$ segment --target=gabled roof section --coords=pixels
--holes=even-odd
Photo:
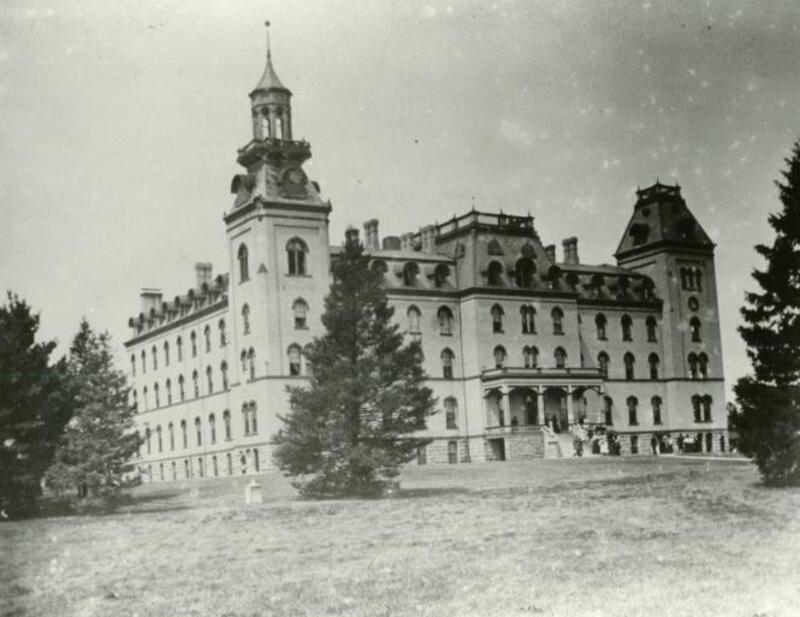
[[[658,246],[670,246],[678,248],[713,250],[714,244],[690,211],[681,195],[679,185],[671,186],[656,182],[653,186],[637,191],[637,201],[634,207],[634,212],[615,253],[617,259]]]

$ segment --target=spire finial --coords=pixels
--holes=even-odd
[[[267,57],[270,58],[271,57],[270,34],[269,30],[270,26],[270,21],[266,20],[268,21],[265,21],[266,33],[267,53]]]

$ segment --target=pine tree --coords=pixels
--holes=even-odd
[[[35,342],[40,320],[38,315],[31,314],[31,307],[9,291],[7,304],[0,306],[0,508],[5,516],[15,518],[33,513],[37,497],[41,494],[40,482],[52,458],[57,440],[71,415],[65,364],[63,360],[50,365],[50,356],[56,346],[55,341]]]
[[[134,410],[128,405],[128,390],[124,374],[114,368],[112,352],[108,333],[96,334],[84,318],[73,341],[68,362],[69,375],[75,392],[76,413],[67,426],[56,453],[54,465],[47,472],[47,484],[58,492],[75,491],[79,499],[77,504],[80,509],[96,509],[113,507],[124,489],[134,484],[131,460],[141,444],[141,439],[134,429]]]
[[[739,433],[739,444],[741,452],[753,457],[766,483],[770,485],[800,485],[800,143],[795,143],[792,159],[786,159],[787,169],[782,172],[783,181],[777,182],[782,209],[779,213],[770,215],[768,219],[777,234],[772,246],[756,245],[756,251],[767,260],[766,270],[753,272],[753,277],[761,288],[761,293],[746,293],[747,306],[741,312],[747,324],[739,329],[748,347],[748,355],[753,365],[754,375],[740,379],[734,389],[741,409],[734,417],[734,427]]]
[[[393,313],[383,289],[383,275],[369,268],[369,259],[358,239],[357,231],[349,230],[341,253],[334,263],[334,279],[322,318],[326,333],[311,344],[306,357],[313,368],[310,388],[289,388],[291,414],[280,418],[284,425],[274,438],[278,445],[273,457],[280,469],[295,478],[293,483],[305,497],[378,496],[399,472],[399,467],[412,459],[418,448],[429,442],[411,435],[425,426],[425,418],[433,413],[435,402],[430,389],[424,386],[425,376],[419,342],[406,343],[398,325],[391,323]]]

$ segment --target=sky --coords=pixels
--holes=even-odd
[[[533,215],[542,241],[560,246],[563,238],[577,235],[582,263],[610,263],[633,207],[637,186],[678,182],[689,207],[716,244],[716,267],[727,386],[751,370],[737,330],[745,291],[757,289],[749,273],[764,266],[752,245],[774,238],[766,216],[779,209],[775,182],[800,131],[800,3],[794,1],[475,1],[453,2],[270,1],[84,0],[77,2],[5,0],[0,5],[0,218],[4,231],[0,249],[0,288],[14,291],[41,313],[41,339],[57,339],[64,354],[82,316],[112,335],[118,350],[128,337],[127,318],[139,312],[139,288],[160,287],[170,298],[193,285],[195,261],[213,262],[216,274],[226,269],[223,214],[231,205],[230,178],[240,171],[234,157],[251,136],[248,95],[265,67],[265,19],[270,19],[274,68],[292,93],[294,136],[311,142],[313,157],[305,169],[332,202],[331,241],[339,244],[347,227],[378,217],[381,236],[411,231],[471,209]]]

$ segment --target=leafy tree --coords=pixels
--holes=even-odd
[[[411,434],[425,427],[425,417],[433,413],[435,402],[430,389],[424,386],[425,376],[419,342],[406,343],[398,325],[390,323],[394,312],[388,304],[382,284],[383,275],[371,269],[356,230],[349,230],[341,253],[334,263],[334,279],[322,318],[326,333],[311,344],[306,357],[313,368],[310,389],[289,387],[291,414],[280,418],[284,425],[274,438],[278,445],[273,457],[280,469],[295,478],[294,484],[305,497],[377,496],[399,472],[399,467],[413,458],[418,448],[429,442]]]
[[[141,444],[141,438],[134,429],[134,411],[128,404],[128,390],[124,374],[114,368],[108,332],[96,334],[84,318],[71,346],[68,364],[70,378],[75,390],[76,413],[67,426],[56,453],[54,464],[47,472],[48,485],[58,492],[73,490],[77,492],[79,509],[87,509],[113,507],[123,490],[134,483],[131,460]]]
[[[39,316],[31,313],[31,308],[10,291],[7,297],[7,304],[0,306],[0,508],[7,517],[18,517],[30,514],[34,511],[37,497],[41,494],[40,482],[51,461],[57,439],[72,415],[64,360],[51,365],[50,356],[56,345],[56,341],[36,342],[36,336],[39,326]]]
[[[752,276],[761,288],[761,293],[746,293],[747,305],[741,311],[747,324],[739,329],[746,344],[755,374],[741,379],[734,388],[741,411],[735,415],[734,425],[739,434],[739,447],[742,452],[753,457],[766,483],[770,485],[800,485],[800,352],[800,221],[800,142],[794,145],[792,159],[786,159],[787,169],[782,172],[783,181],[777,182],[782,209],[779,213],[770,215],[768,219],[777,234],[772,246],[756,245],[756,251],[767,260],[766,270],[755,270]]]

